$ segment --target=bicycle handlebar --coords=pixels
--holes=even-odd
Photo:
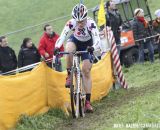
[[[71,54],[76,55],[81,54],[90,53],[87,51],[78,51],[74,52],[58,52],[57,56],[58,55],[66,55]]]

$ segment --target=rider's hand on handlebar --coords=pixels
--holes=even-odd
[[[54,55],[56,55],[60,52],[60,48],[55,48],[54,51]]]
[[[88,46],[87,49],[88,52],[92,54],[93,54],[94,50],[94,47],[90,46]]]

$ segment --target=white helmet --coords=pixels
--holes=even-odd
[[[143,9],[139,8],[137,8],[136,10],[135,8],[134,15],[137,16],[144,16],[144,12]]]
[[[160,9],[159,9],[155,11],[155,15],[158,19],[160,16]]]
[[[78,4],[73,8],[72,13],[72,17],[77,21],[81,21],[87,18],[88,11],[86,7],[82,4]]]

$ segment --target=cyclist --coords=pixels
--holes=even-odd
[[[100,42],[99,32],[97,27],[95,23],[91,18],[87,16],[88,14],[87,8],[82,4],[78,4],[73,8],[72,12],[72,16],[73,18],[67,22],[59,38],[56,43],[54,52],[55,56],[60,50],[60,48],[69,34],[71,34],[68,40],[67,39],[66,50],[68,52],[83,51],[87,50],[88,52],[93,53],[94,50],[101,49]],[[92,64],[90,61],[90,55],[86,53],[81,55],[82,63],[82,72],[83,76],[84,86],[86,93],[85,112],[93,112],[93,109],[90,103],[91,93],[91,89],[92,85],[90,72],[91,70]],[[66,56],[67,68],[68,75],[66,79],[66,83],[65,86],[68,87],[70,86],[71,82],[71,75],[70,75],[72,63],[73,55],[71,54]]]

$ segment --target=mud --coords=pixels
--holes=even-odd
[[[71,116],[70,118],[64,120],[59,124],[56,125],[56,129],[59,130],[83,130],[90,129],[94,130],[100,127],[97,126],[105,125],[106,127],[110,127],[112,126],[109,121],[110,118],[114,118],[116,115],[114,112],[114,110],[116,110],[123,105],[127,104],[131,101],[137,98],[137,97],[141,97],[149,93],[153,93],[159,91],[160,91],[160,80],[159,82],[155,82],[151,83],[147,86],[146,86],[139,88],[137,87],[131,88],[127,90],[122,89],[111,91],[108,96],[107,96],[103,99],[100,101],[96,101],[94,104],[93,102],[94,112],[93,114],[86,114],[85,118],[74,119],[73,120]],[[106,120],[108,120],[108,124],[106,124]],[[120,114],[122,113],[117,113]]]

